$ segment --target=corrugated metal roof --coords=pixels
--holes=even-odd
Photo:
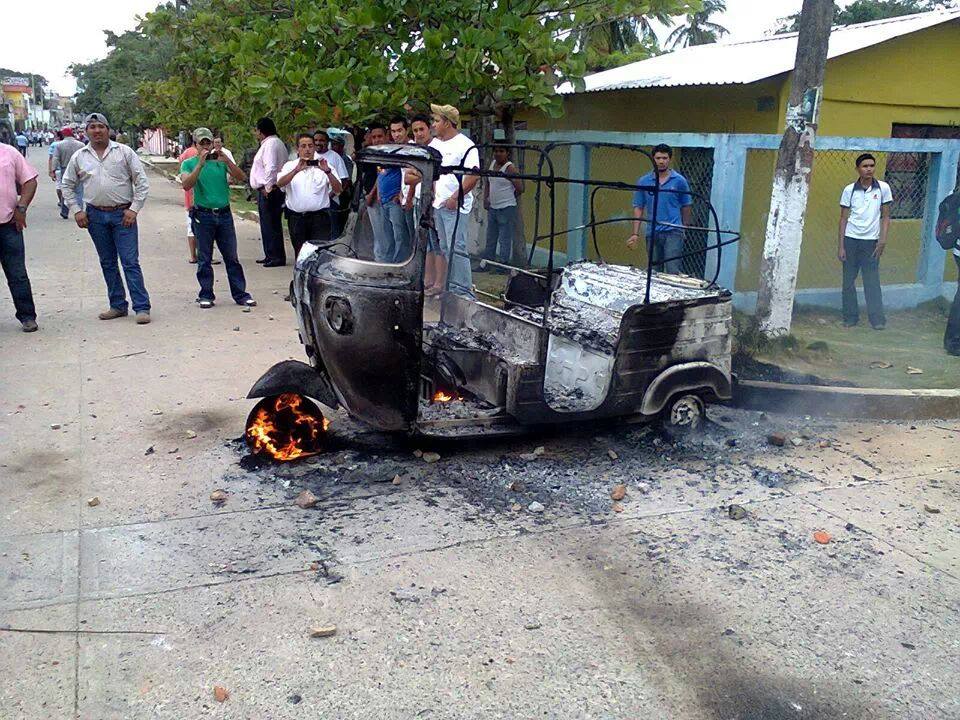
[[[584,77],[586,92],[654,87],[742,84],[751,83],[793,70],[796,52],[797,33],[791,33],[735,43],[719,43],[689,47]],[[854,25],[837,27],[832,30],[828,58],[833,58],[950,21],[960,19],[960,9],[933,11]],[[562,94],[574,93],[571,83],[565,83],[556,90]]]

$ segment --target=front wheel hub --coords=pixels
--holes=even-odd
[[[671,404],[668,421],[671,426],[679,428],[689,429],[693,430],[698,428],[702,422],[704,415],[704,406],[700,398],[694,395],[683,395],[673,400]]]

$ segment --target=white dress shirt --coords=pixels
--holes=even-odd
[[[326,173],[318,167],[308,167],[295,175],[291,182],[281,188],[285,194],[285,204],[288,209],[298,213],[314,212],[329,208],[331,203],[332,188]],[[300,160],[298,158],[284,163],[277,176],[282,177],[286,175],[296,167]],[[322,157],[315,153],[314,158],[318,160]],[[331,165],[331,171],[335,171]]]

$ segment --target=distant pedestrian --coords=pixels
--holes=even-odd
[[[300,251],[305,241],[315,244],[328,243],[332,240],[333,221],[332,199],[342,188],[340,179],[326,158],[317,152],[312,133],[301,133],[297,139],[298,157],[286,163],[278,173],[278,186],[284,191],[289,233],[295,257],[299,256]]]
[[[18,149],[24,158],[26,157],[29,140],[27,136],[23,131],[19,131],[15,137],[15,141]]]
[[[638,244],[641,222],[647,220],[646,239],[649,262],[661,272],[677,274],[682,272],[685,234],[683,228],[692,225],[692,198],[688,181],[684,176],[670,168],[673,152],[672,148],[665,144],[657,144],[652,151],[655,170],[638,178],[636,185],[647,188],[657,185],[658,179],[660,192],[657,198],[657,223],[653,223],[654,191],[649,189],[635,190],[633,200],[634,215],[633,234],[628,238],[627,246],[633,250]]]
[[[506,264],[510,263],[512,259],[514,234],[517,223],[517,197],[523,190],[523,180],[509,177],[517,175],[517,171],[510,158],[510,149],[505,145],[505,141],[494,141],[493,156],[489,170],[502,173],[508,177],[488,177],[484,185],[484,207],[488,210],[487,217],[486,242],[483,257]]]
[[[849,328],[859,323],[859,308],[856,287],[857,275],[861,273],[869,321],[875,330],[884,330],[886,325],[879,274],[879,260],[886,246],[890,220],[890,210],[893,198],[889,184],[874,178],[876,163],[873,155],[866,153],[856,157],[856,166],[859,176],[858,180],[846,186],[841,192],[838,257],[843,267],[842,304],[843,324]]]
[[[461,172],[445,172],[437,178],[433,203],[435,221],[442,252],[437,268],[438,274],[434,286],[425,290],[426,295],[437,295],[444,291],[449,283],[452,292],[473,299],[471,264],[467,255],[466,234],[469,216],[473,203],[473,190],[479,180],[479,175],[467,175]],[[466,169],[480,169],[479,152],[473,141],[459,131],[460,117],[458,109],[452,106],[431,104],[432,128],[435,138],[428,144],[442,155],[442,167],[462,167]]]
[[[213,138],[213,152],[225,155],[231,161],[236,162],[233,153],[229,149],[224,146],[224,141],[222,132],[216,131]]]
[[[34,332],[38,329],[32,291],[25,264],[25,254],[23,230],[27,225],[26,217],[28,207],[36,194],[38,174],[14,148],[5,144],[0,144],[0,260],[14,304],[16,315],[24,332]]]
[[[252,307],[257,304],[246,290],[244,272],[238,258],[236,233],[230,203],[230,192],[228,176],[238,182],[246,182],[247,176],[228,156],[213,150],[213,134],[207,127],[197,127],[192,134],[199,154],[184,161],[180,168],[182,185],[185,189],[194,191],[194,202],[192,210],[193,225],[197,246],[197,277],[200,287],[197,303],[203,310],[213,307],[215,299],[213,284],[212,256],[214,245],[219,249],[224,262],[231,294],[235,304]]]
[[[101,320],[114,319],[128,315],[127,297],[118,267],[118,255],[138,324],[150,323],[150,302],[139,261],[137,214],[144,207],[149,191],[149,183],[139,158],[130,147],[109,140],[109,123],[102,113],[91,113],[84,118],[89,144],[73,154],[64,172],[62,184],[64,199],[79,227],[88,229],[97,251],[108,292],[110,308],[98,315]],[[82,187],[82,199],[77,189]]]
[[[57,183],[58,196],[60,200],[60,216],[66,220],[69,216],[69,209],[63,199],[62,186],[62,176],[72,156],[85,145],[74,137],[73,128],[65,127],[61,129],[62,139],[56,143],[56,149],[51,156],[50,164],[54,173],[53,178]],[[83,206],[83,194],[82,185],[77,187],[77,202],[78,206]]]
[[[196,240],[193,225],[193,215],[192,211],[193,203],[193,189],[188,189],[184,187],[184,203],[186,219],[186,230],[188,250],[188,263],[193,264],[197,264],[197,251]],[[191,136],[186,147],[177,158],[182,167],[183,163],[189,159],[197,156],[198,152],[196,145]]]
[[[282,222],[284,194],[277,186],[277,173],[288,160],[288,151],[282,140],[278,137],[276,126],[271,118],[265,117],[258,120],[255,130],[260,146],[254,158],[249,180],[251,188],[257,191],[259,220],[264,259],[256,261],[267,267],[278,267],[286,264]]]

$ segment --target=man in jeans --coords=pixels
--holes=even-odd
[[[840,200],[839,242],[838,257],[843,266],[842,306],[844,327],[853,327],[859,322],[859,309],[856,288],[856,276],[862,272],[864,293],[869,321],[874,329],[883,330],[886,326],[879,275],[879,260],[885,248],[890,220],[890,207],[893,200],[890,185],[874,178],[876,163],[872,154],[862,154],[855,160],[859,179],[843,188]]]
[[[634,214],[633,233],[627,240],[627,248],[634,249],[638,245],[641,221],[648,220],[646,233],[648,257],[655,268],[666,273],[677,274],[683,271],[684,227],[692,225],[692,201],[689,184],[684,176],[670,168],[673,149],[663,143],[653,147],[652,155],[656,174],[652,171],[638,178],[637,185],[647,188],[659,183],[660,192],[657,199],[656,222],[653,222],[654,202],[654,191],[649,189],[635,190],[633,200]]]
[[[460,171],[443,173],[436,179],[433,205],[435,223],[442,253],[438,259],[435,285],[424,290],[426,295],[431,296],[445,292],[449,283],[450,291],[468,298],[473,298],[471,265],[466,246],[466,232],[473,201],[472,191],[479,180],[479,175],[467,175]],[[479,152],[474,143],[459,131],[460,118],[458,109],[452,106],[431,104],[432,129],[435,136],[428,146],[437,150],[442,156],[442,167],[462,167],[466,169],[479,169]]]
[[[228,175],[239,183],[246,182],[247,176],[226,153],[213,152],[213,134],[207,127],[197,127],[192,134],[198,150],[197,156],[185,160],[180,167],[182,184],[185,190],[193,190],[193,224],[197,247],[197,277],[200,287],[197,302],[202,309],[210,309],[214,304],[212,257],[214,242],[220,251],[226,270],[231,294],[236,304],[253,308],[257,304],[246,290],[244,273],[238,258],[236,233],[231,210]]]
[[[68,219],[69,211],[67,204],[63,201],[62,186],[62,174],[73,155],[85,145],[73,136],[73,128],[65,127],[60,131],[63,138],[51,147],[49,166],[50,176],[56,183],[59,202],[60,214],[63,219]],[[77,201],[79,205],[83,205],[82,191],[77,194]]]
[[[483,254],[484,258],[506,264],[510,263],[512,259],[514,234],[517,221],[517,197],[523,190],[522,180],[508,177],[488,177],[484,185],[484,207],[488,210],[485,248]],[[510,158],[510,151],[505,142],[497,140],[494,145],[492,161],[488,169],[508,176],[517,175],[517,171]]]
[[[19,152],[9,145],[0,143],[0,260],[14,304],[16,315],[24,332],[35,332],[38,328],[35,309],[30,282],[26,271],[23,230],[26,226],[26,212],[37,190],[37,171],[33,169]]]
[[[131,147],[109,140],[110,127],[106,117],[100,113],[90,113],[84,120],[89,143],[72,156],[63,175],[62,186],[64,199],[79,227],[88,229],[97,251],[107,288],[110,308],[98,315],[102,321],[126,316],[128,312],[126,293],[118,268],[118,256],[122,267],[138,325],[150,323],[150,303],[139,262],[137,215],[145,204],[149,191],[149,184],[140,160]],[[86,207],[81,207],[80,189]]]

